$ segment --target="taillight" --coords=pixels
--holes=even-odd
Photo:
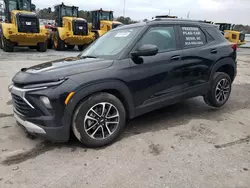
[[[231,47],[235,50],[233,51],[237,51],[238,45],[236,44],[231,44]]]

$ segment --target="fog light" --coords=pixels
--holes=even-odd
[[[40,99],[42,101],[46,108],[51,109],[52,109],[52,107],[49,99],[47,98],[49,97],[41,96]]]

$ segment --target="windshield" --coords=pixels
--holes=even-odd
[[[22,10],[31,11],[31,5],[29,1],[27,0],[10,0],[9,3],[9,11],[11,12],[13,10]]]
[[[13,10],[17,10],[17,1],[9,1],[9,11],[11,12]]]
[[[100,20],[113,20],[113,15],[112,17],[113,14],[109,12],[103,12],[99,14],[100,18]]]
[[[31,9],[31,5],[29,1],[27,0],[23,0],[19,1],[19,6],[20,10],[25,10],[30,11]]]
[[[220,31],[230,30],[231,28],[231,24],[216,24]]]
[[[120,54],[127,46],[130,42],[132,42],[136,35],[140,32],[141,28],[142,27],[135,27],[137,28],[122,29],[116,30],[112,30],[108,32],[101,37],[97,40],[88,48],[79,55],[83,57],[85,56],[102,57],[104,58],[113,59],[117,58]]]
[[[62,10],[62,14],[63,18],[65,16],[70,16],[77,17],[77,9],[76,8],[68,7],[63,7]]]

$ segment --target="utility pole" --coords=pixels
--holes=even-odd
[[[123,15],[124,18],[125,16],[125,10],[126,4],[126,0],[124,0]]]
[[[190,11],[188,11],[187,18],[188,20],[190,16]]]
[[[169,9],[169,17],[171,13],[171,9]]]

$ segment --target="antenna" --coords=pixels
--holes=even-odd
[[[187,19],[189,19],[190,15],[190,11],[188,11],[187,15]]]
[[[126,0],[124,0],[123,15],[124,18],[125,16],[125,12]]]

